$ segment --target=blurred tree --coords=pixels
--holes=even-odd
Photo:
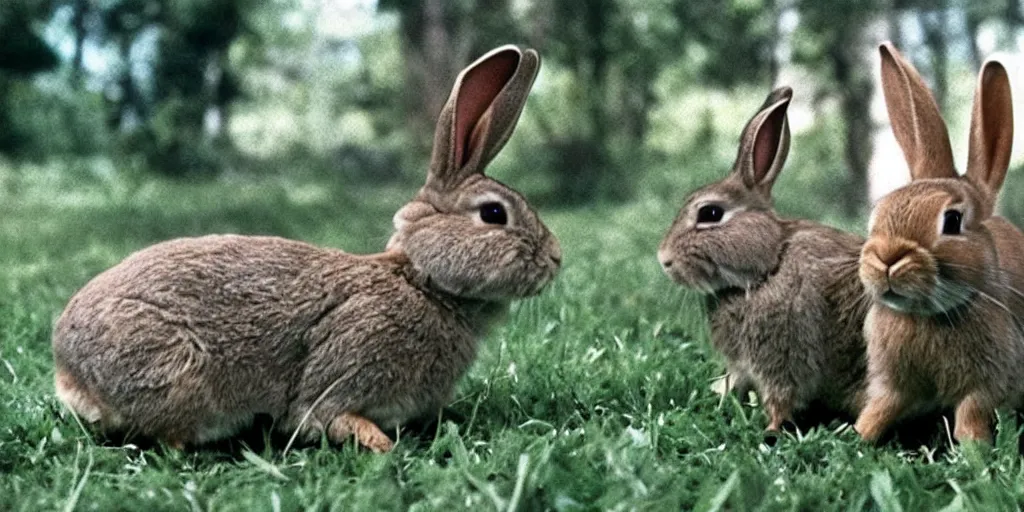
[[[946,103],[948,95],[948,58],[949,46],[948,42],[951,28],[948,0],[931,0],[931,8],[923,9],[918,13],[918,20],[925,42],[930,54],[930,70],[933,78],[932,89],[935,98],[941,110],[946,110]]]
[[[25,77],[43,71],[53,69],[59,62],[56,54],[40,36],[38,32],[39,26],[52,14],[53,2],[46,0],[5,0],[0,6],[0,34],[4,34],[0,41],[0,71],[9,76]]]
[[[610,70],[613,64],[613,46],[624,43],[622,29],[613,25],[625,20],[617,0],[595,0],[587,2],[537,2],[530,17],[535,25],[533,45],[539,47],[552,64],[565,66],[574,76],[564,100],[574,105],[568,112],[577,114],[575,119],[563,117],[549,120],[542,111],[539,116],[545,133],[543,137],[553,154],[548,166],[556,170],[555,196],[574,204],[595,196],[606,196],[616,192],[626,194],[629,188],[625,180],[617,184],[612,159],[614,154],[612,136],[623,125],[613,121],[609,83],[614,79]],[[629,77],[640,81],[644,77]],[[645,71],[638,64],[637,71]]]
[[[565,66],[574,77],[569,91],[563,91],[565,101],[574,104],[568,113],[559,110],[557,119],[541,119],[554,154],[551,166],[558,170],[555,194],[563,201],[582,202],[597,198],[622,199],[630,195],[635,169],[648,156],[644,148],[649,126],[649,114],[658,101],[653,88],[662,69],[676,62],[693,68],[698,81],[711,86],[727,87],[767,79],[772,65],[772,38],[777,18],[773,4],[756,1],[692,2],[681,0],[642,1],[638,0],[598,0],[589,2],[536,2],[529,17],[531,40],[557,66]],[[696,56],[696,62],[683,62]]]
[[[86,40],[89,36],[91,25],[97,25],[98,12],[91,0],[59,0],[60,4],[69,7],[72,13],[71,20],[71,29],[74,39],[74,52],[72,57],[70,79],[72,87],[77,91],[81,91],[84,83],[84,56]]]
[[[773,52],[781,8],[775,0],[731,0],[720,2],[695,2],[679,1],[673,2],[673,9],[678,19],[680,37],[688,38],[707,56],[699,62],[699,76],[713,86],[730,87],[740,84],[765,82],[772,78]]]
[[[894,3],[894,12],[913,16],[917,22],[922,36],[924,49],[928,51],[928,60],[920,63],[919,68],[930,80],[930,84],[936,100],[941,110],[946,111],[949,88],[951,47],[959,46],[959,40],[965,40],[973,68],[980,68],[982,61],[981,51],[978,46],[978,32],[982,23],[994,20],[1004,21],[1009,32],[1013,31],[1013,19],[1006,13],[1014,11],[1012,6],[1017,4],[1017,0],[980,0],[968,2],[945,0],[900,0]],[[956,29],[957,21],[962,18],[966,34]]]
[[[108,78],[104,97],[107,103],[107,120],[109,129],[116,132],[128,132],[137,128],[149,115],[150,107],[136,82],[133,70],[138,63],[133,60],[132,50],[144,32],[154,28],[160,19],[164,7],[162,0],[113,0],[100,7],[101,28],[98,38],[115,46],[118,59],[114,66],[113,74]]]
[[[242,14],[248,7],[248,0],[173,0],[170,4],[163,22],[154,71],[154,102],[168,104],[163,107],[180,110],[172,118],[177,119],[172,125],[170,139],[181,138],[171,143],[227,144],[226,129],[230,112],[229,106],[241,93],[235,70],[231,68],[228,56],[229,47],[245,28]],[[181,147],[171,151],[185,150]]]
[[[532,150],[518,155],[531,160],[517,165],[538,170],[537,185],[563,204],[629,196],[642,167],[655,166],[668,156],[667,136],[652,132],[651,115],[664,102],[702,91],[772,83],[780,70],[777,55],[789,55],[821,85],[819,98],[834,99],[839,111],[830,122],[830,141],[843,140],[842,165],[854,194],[842,194],[846,214],[856,214],[863,203],[872,127],[865,107],[871,100],[874,46],[883,35],[874,31],[875,21],[887,19],[892,27],[909,29],[908,44],[922,38],[921,46],[908,51],[931,81],[940,104],[947,103],[946,80],[965,47],[980,66],[980,45],[992,32],[1000,49],[1014,44],[1024,22],[1020,0],[724,0],[717,2],[678,0],[595,0],[591,2],[496,0],[380,0],[370,28],[353,29],[330,18],[346,12],[327,2],[231,0],[0,0],[0,150],[9,153],[35,145],[34,155],[54,154],[41,146],[76,155],[115,147],[166,173],[213,172],[236,150],[227,130],[236,104],[244,105],[245,122],[235,123],[234,134],[244,133],[249,147],[274,146],[245,154],[276,158],[273,153],[324,158],[325,167],[366,168],[365,180],[395,178],[426,154],[438,111],[446,100],[455,74],[477,56],[502,43],[521,42],[538,48],[545,58],[544,88],[523,120]],[[699,124],[697,151],[715,142],[723,109],[701,99],[686,104],[697,113],[684,122]],[[798,24],[791,45],[779,43],[781,13],[797,13]],[[259,99],[241,103],[242,83]],[[85,66],[92,51],[101,56],[101,66]],[[260,144],[283,133],[283,143]],[[65,74],[44,74],[62,64]],[[97,126],[106,113],[106,130]],[[102,82],[102,96],[93,89]]]
[[[970,53],[974,69],[980,69],[984,59],[979,44],[979,32],[984,23],[993,21],[997,22],[1005,27],[1000,36],[999,46],[1006,48],[1013,48],[1016,44],[1016,35],[1024,24],[1024,17],[1019,0],[957,0],[954,5],[958,9],[962,9],[964,13]]]
[[[55,68],[59,62],[57,55],[39,35],[39,27],[52,13],[53,3],[46,0],[4,0],[0,5],[0,69],[0,153],[16,154],[27,144],[27,140],[32,134],[24,133],[10,116],[16,88],[35,74]]]
[[[218,156],[230,147],[226,133],[230,103],[241,93],[235,71],[230,66],[227,54],[232,43],[244,29],[243,13],[249,2],[245,0],[114,0],[103,8],[104,38],[115,41],[120,62],[108,88],[110,126],[123,134],[122,150],[142,155],[150,167],[165,173],[177,175],[195,172],[213,172],[219,164]]]
[[[1001,46],[1012,48],[1017,44],[1017,34],[1022,26],[1024,26],[1024,15],[1021,4],[1019,0],[1006,0],[1004,6],[1003,17],[1008,28],[1003,34]]]
[[[502,44],[519,42],[520,34],[511,11],[511,0],[452,1],[444,0],[380,0],[379,9],[398,12],[404,64],[405,87],[404,102],[409,123],[421,148],[430,144],[437,117],[448,97],[452,82],[460,70],[488,50]]]
[[[802,17],[794,43],[794,59],[827,79],[825,91],[838,98],[840,115],[844,123],[844,144],[843,159],[847,174],[846,194],[842,195],[844,213],[851,217],[860,213],[866,203],[867,193],[868,166],[873,151],[872,138],[873,127],[869,110],[866,106],[870,104],[875,86],[871,70],[874,64],[868,60],[877,42],[871,29],[875,20],[885,18],[887,6],[883,0],[836,0],[829,2],[819,2],[815,0],[797,0],[795,4]]]

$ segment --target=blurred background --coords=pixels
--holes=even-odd
[[[875,197],[906,180],[906,166],[890,134],[878,86],[877,43],[892,38],[924,74],[948,120],[958,163],[965,161],[967,120],[977,71],[985,57],[1002,56],[1017,84],[1024,14],[1020,0],[594,0],[583,2],[556,0],[4,0],[0,4],[0,197],[29,193],[50,195],[55,204],[74,200],[80,187],[117,190],[128,197],[150,182],[253,183],[268,179],[289,179],[282,201],[329,201],[334,190],[399,190],[406,195],[423,181],[435,119],[459,70],[491,47],[514,41],[537,48],[543,57],[543,69],[514,138],[492,167],[492,173],[522,191],[538,207],[572,210],[633,201],[659,201],[676,209],[692,187],[721,177],[730,167],[741,128],[773,86],[790,85],[796,90],[791,116],[794,139],[789,165],[776,190],[781,211],[856,227]],[[1013,218],[1024,220],[1024,203],[1017,198],[1020,159],[1015,157],[1002,208]]]

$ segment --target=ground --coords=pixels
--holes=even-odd
[[[220,232],[274,234],[362,253],[380,249],[389,236],[391,215],[414,190],[414,185],[350,189],[321,176],[234,178],[191,184],[89,175],[88,179],[71,179],[72,172],[39,166],[0,176],[0,476],[0,510],[251,510],[344,509],[659,510],[1016,509],[1024,505],[1024,474],[1015,418],[1003,417],[995,447],[951,447],[941,423],[921,442],[865,446],[844,423],[833,421],[787,434],[771,447],[763,443],[764,413],[734,396],[723,400],[708,388],[724,366],[709,346],[700,298],[670,283],[657,266],[655,248],[682,200],[643,199],[629,204],[572,209],[543,208],[540,214],[563,243],[564,271],[542,296],[516,304],[507,322],[484,339],[480,357],[458,388],[455,401],[438,420],[403,430],[393,453],[378,456],[349,444],[292,447],[259,427],[238,440],[205,449],[182,452],[160,446],[135,447],[99,442],[84,432],[53,396],[50,344],[51,325],[70,295],[90,278],[135,250],[174,236]]]

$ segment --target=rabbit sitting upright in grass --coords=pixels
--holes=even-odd
[[[864,440],[875,442],[899,420],[941,408],[955,408],[954,437],[960,441],[991,441],[995,409],[1024,407],[1024,234],[1009,221],[995,214],[996,201],[1009,166],[1013,137],[1013,113],[1010,82],[1006,69],[996,61],[987,61],[979,74],[972,112],[966,174],[957,174],[945,123],[932,96],[914,67],[888,42],[880,47],[882,87],[893,130],[911,171],[912,182],[880,199],[872,212],[869,237],[862,251],[860,276],[873,302],[864,326],[869,360],[866,405],[854,427]]]
[[[484,175],[483,170],[511,136],[540,65],[536,51],[507,45],[484,56],[460,74],[439,119],[427,181],[414,198],[394,215],[395,232],[383,254],[355,255],[280,238],[224,235],[177,239],[143,249],[93,279],[73,297],[56,323],[53,339],[57,395],[80,419],[102,431],[124,431],[165,441],[178,448],[229,436],[260,414],[271,415],[279,428],[311,439],[323,433],[335,443],[354,435],[358,443],[381,453],[393,445],[383,430],[437,410],[449,401],[457,380],[474,360],[481,335],[507,311],[509,300],[535,295],[558,273],[561,255],[558,242],[519,193]]]
[[[729,379],[735,379],[733,387],[743,395],[754,387],[769,417],[768,432],[777,432],[783,423],[813,402],[855,417],[863,403],[865,348],[861,331],[868,305],[856,273],[862,238],[814,222],[779,218],[772,207],[771,189],[784,164],[790,147],[787,111],[793,91],[784,86],[772,92],[744,129],[736,162],[728,177],[692,192],[661,244],[657,255],[665,272],[675,281],[706,293],[713,346],[725,356]]]

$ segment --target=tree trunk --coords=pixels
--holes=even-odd
[[[445,22],[445,0],[424,0],[423,5],[424,12],[423,39],[423,44],[422,48],[425,59],[426,69],[423,69],[423,80],[428,86],[425,91],[425,112],[429,119],[434,119],[439,114],[449,95],[449,84],[457,71],[458,63],[452,62],[451,57],[453,48],[451,38]]]
[[[588,50],[588,59],[578,62],[582,76],[587,76],[590,85],[588,97],[589,101],[588,110],[591,123],[592,136],[595,143],[603,147],[607,141],[607,124],[604,118],[604,100],[603,93],[606,89],[608,68],[608,51],[604,43],[608,23],[607,16],[609,15],[604,4],[611,2],[599,1],[584,2],[584,22],[587,32],[592,38]]]
[[[561,156],[559,166],[566,172],[562,172],[558,195],[572,203],[580,203],[597,195],[605,195],[610,167],[610,146],[608,121],[606,117],[606,97],[608,77],[609,52],[606,46],[606,33],[614,5],[609,0],[597,0],[580,4],[583,27],[589,39],[587,46],[581,50],[580,57],[575,61],[576,75],[586,80],[583,84],[589,134],[583,134],[583,139],[571,141],[560,149]]]
[[[873,149],[872,140],[873,125],[870,116],[870,109],[866,108],[872,98],[874,85],[870,70],[872,64],[864,58],[861,31],[852,27],[842,32],[829,52],[833,61],[834,77],[839,89],[841,113],[845,122],[845,140],[844,159],[848,174],[848,193],[841,195],[844,199],[843,209],[846,215],[852,217],[859,215],[866,204],[867,192],[868,169]]]
[[[85,40],[87,36],[86,19],[89,13],[89,5],[88,0],[75,0],[73,6],[73,16],[71,22],[75,40],[74,54],[73,54],[71,70],[71,79],[72,87],[76,90],[81,90],[83,83],[83,61]]]
[[[447,100],[452,82],[463,64],[452,44],[452,36],[447,22],[446,2],[442,0],[426,0],[422,2],[403,3],[400,7],[400,27],[405,66],[405,101],[411,128],[416,139],[426,146],[430,145],[438,114]]]
[[[553,28],[555,16],[554,11],[555,7],[554,2],[532,2],[528,16],[529,20],[525,29],[525,36],[529,45],[536,48],[545,48],[548,44],[550,33],[555,29]]]
[[[898,48],[903,48],[902,33],[900,22],[900,18],[902,13],[902,9],[897,7],[895,1],[887,3],[886,14],[886,30],[888,39]]]
[[[133,33],[123,32],[118,35],[118,43],[120,66],[117,81],[118,96],[113,100],[107,118],[107,125],[114,131],[126,132],[133,127],[131,117],[135,96],[135,87],[131,72],[131,65],[130,50],[133,40]]]
[[[781,68],[781,64],[779,60],[779,48],[782,43],[781,30],[781,18],[783,7],[775,0],[769,0],[766,4],[766,8],[770,10],[772,19],[771,38],[775,42],[769,50],[769,75],[771,87],[775,87],[778,82]]]
[[[967,35],[969,39],[968,44],[968,48],[972,64],[972,69],[979,69],[983,63],[983,59],[981,55],[981,51],[978,45],[978,34],[981,21],[977,15],[969,7],[966,11],[965,22]]]
[[[935,11],[919,13],[918,20],[927,46],[931,55],[932,87],[935,99],[941,111],[946,111],[948,92],[948,42],[947,37],[949,26],[946,2],[942,0]]]
[[[638,150],[646,138],[648,131],[648,114],[657,99],[653,90],[653,84],[657,76],[657,70],[650,65],[650,61],[641,59],[635,65],[626,67],[622,77],[623,89],[621,100],[622,104],[622,118],[623,133],[628,137],[630,145]]]
[[[18,145],[16,130],[11,122],[9,111],[7,106],[9,102],[11,79],[2,71],[0,71],[0,154],[5,154],[12,153],[16,150]]]

